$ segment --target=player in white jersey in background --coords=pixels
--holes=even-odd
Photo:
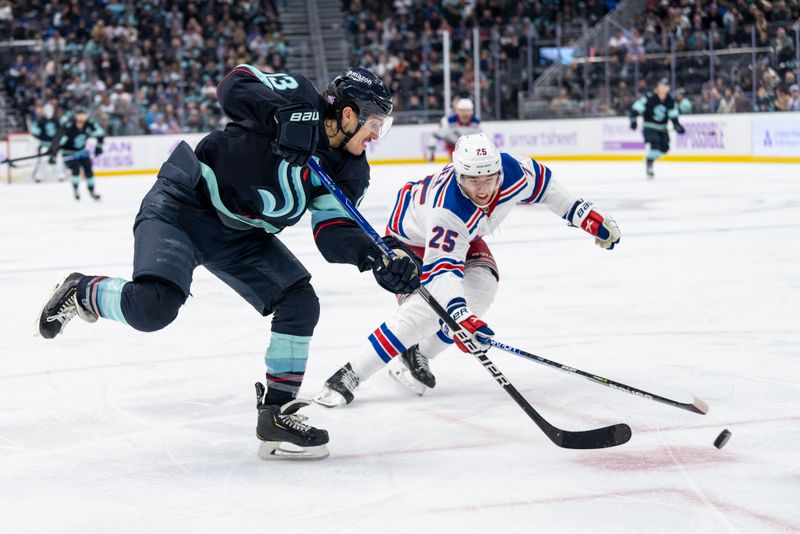
[[[578,226],[595,237],[596,244],[605,249],[613,249],[620,239],[620,231],[614,219],[598,209],[590,202],[571,194],[552,178],[550,169],[534,160],[499,152],[485,133],[463,136],[457,142],[452,163],[445,166],[441,171],[418,182],[409,182],[401,188],[388,225],[388,235],[408,246],[422,258],[421,283],[484,350],[489,348],[489,340],[495,333],[479,317],[485,313],[493,300],[498,286],[499,274],[496,263],[482,236],[493,234],[516,204],[544,204],[572,226]],[[430,371],[428,360],[439,354],[453,342],[451,334],[419,294],[406,295],[396,313],[371,333],[362,352],[331,376],[314,400],[320,404],[333,407],[352,402],[357,386],[398,356],[401,361],[390,367],[393,376],[419,394],[435,386],[435,378]],[[466,347],[456,338],[455,343],[467,353]]]

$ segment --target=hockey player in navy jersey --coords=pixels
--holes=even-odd
[[[391,124],[391,94],[382,81],[367,69],[347,69],[331,82],[322,96],[305,77],[285,74],[266,74],[249,65],[238,65],[218,85],[219,104],[232,122],[205,137],[194,150],[182,142],[159,170],[157,182],[143,200],[134,224],[135,250],[132,281],[73,273],[57,285],[39,318],[38,333],[44,338],[55,338],[74,315],[93,323],[99,316],[121,322],[143,332],[157,331],[172,322],[189,294],[193,270],[200,264],[227,284],[264,316],[273,314],[271,338],[265,354],[266,386],[256,383],[260,457],[320,458],[327,456],[328,432],[308,425],[297,410],[306,404],[296,398],[304,377],[310,341],[321,310],[307,270],[276,236],[282,229],[295,224],[307,210],[311,211],[315,243],[328,262],[353,264],[361,271],[371,269],[379,285],[394,293],[409,293],[420,284],[416,266],[398,244],[395,248],[401,257],[388,263],[305,164],[314,156],[355,204],[361,199],[369,183],[370,169],[365,154],[366,143],[384,136]]]
[[[633,104],[630,113],[630,126],[632,130],[637,130],[637,115],[643,115],[643,136],[647,147],[646,162],[646,174],[648,179],[654,179],[654,161],[669,152],[670,142],[666,121],[671,120],[675,130],[679,134],[684,134],[685,130],[678,120],[679,113],[676,102],[669,93],[670,87],[668,80],[662,79],[658,83],[654,91],[648,92]]]
[[[100,195],[95,192],[95,183],[92,162],[86,143],[91,136],[97,139],[93,154],[98,157],[103,151],[103,144],[105,133],[102,127],[84,111],[78,110],[77,112],[65,114],[61,119],[59,129],[53,138],[52,147],[48,163],[54,166],[59,150],[63,154],[65,163],[71,172],[71,182],[75,199],[80,200],[79,187],[81,170],[83,170],[90,196],[95,200],[100,200]]]
[[[389,238],[407,244],[422,260],[421,283],[481,347],[487,348],[494,331],[480,318],[491,304],[498,286],[499,270],[490,250],[482,237],[494,233],[516,204],[543,204],[571,225],[579,227],[594,237],[597,245],[610,251],[620,240],[620,230],[613,218],[595,207],[593,203],[572,195],[552,177],[550,169],[535,160],[499,152],[485,134],[475,134],[459,138],[453,156],[453,163],[444,167],[441,171],[418,182],[409,182],[399,192],[395,206],[388,223]],[[389,363],[399,359],[389,368],[395,378],[420,394],[436,385],[428,362],[453,342],[451,334],[419,294],[404,297],[397,313],[370,333],[361,352],[330,377],[314,400],[322,405],[333,407],[352,402],[358,385]],[[456,338],[455,342],[465,353],[468,349]]]
[[[30,131],[31,135],[39,141],[38,153],[44,157],[37,159],[32,174],[33,181],[41,182],[40,174],[43,166],[47,165],[47,173],[52,177],[62,178],[62,171],[61,166],[55,162],[51,163],[45,158],[52,149],[53,140],[59,129],[59,120],[55,113],[55,109],[52,104],[48,103],[43,105],[41,114],[31,126]]]

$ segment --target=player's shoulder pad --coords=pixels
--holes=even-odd
[[[525,161],[531,161],[527,158],[519,157],[501,151],[501,164],[503,175],[503,182],[501,186],[501,190],[505,190],[514,185],[523,177],[524,173],[522,166],[523,166]]]
[[[457,180],[454,173],[451,173],[447,181],[433,196],[433,210],[441,210],[451,213],[465,224],[472,218],[478,208],[469,198],[465,196],[458,185]]]

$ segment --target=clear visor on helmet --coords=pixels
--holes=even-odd
[[[372,113],[367,118],[360,117],[359,120],[361,127],[367,130],[371,136],[380,140],[385,138],[393,122],[393,117],[382,115]]]

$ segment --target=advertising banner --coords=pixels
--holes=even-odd
[[[754,118],[752,122],[752,150],[754,156],[800,157],[800,113],[783,113],[779,115],[773,114],[763,117],[759,116]]]

